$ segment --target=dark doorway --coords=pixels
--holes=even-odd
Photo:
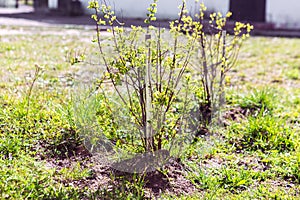
[[[59,11],[60,11],[65,14],[70,15],[76,16],[78,15],[82,15],[83,13],[83,8],[81,4],[81,1],[77,0],[58,0],[58,7]]]
[[[35,12],[42,12],[40,13],[45,12],[48,10],[48,0],[34,0],[34,6]]]
[[[230,10],[232,13],[232,18],[233,20],[242,21],[263,22],[265,22],[266,8],[266,0],[230,0]]]

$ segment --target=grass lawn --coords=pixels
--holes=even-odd
[[[246,41],[242,47],[237,64],[226,79],[227,88],[226,99],[226,125],[199,138],[179,158],[173,159],[164,167],[158,171],[142,175],[118,173],[102,162],[93,158],[85,148],[75,123],[72,111],[72,92],[79,81],[92,81],[95,74],[99,71],[95,44],[91,42],[96,33],[92,30],[83,29],[48,27],[15,27],[1,26],[0,31],[0,188],[0,199],[142,199],[146,198],[179,199],[299,199],[300,195],[300,48],[300,39],[252,37]],[[42,67],[42,71],[36,72],[37,66]],[[81,60],[83,54],[85,58],[83,62],[76,63]]]

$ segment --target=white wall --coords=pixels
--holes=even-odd
[[[224,15],[226,15],[226,14],[229,10],[230,0],[202,0],[202,1],[200,0],[200,2],[203,2],[209,10],[212,10],[216,12],[220,12]]]
[[[5,7],[15,7],[16,3],[16,1],[14,0],[0,0],[0,6]]]
[[[146,18],[147,9],[152,1],[150,0],[108,0],[107,2],[115,9],[117,15],[125,17],[142,18]],[[179,11],[178,6],[182,4],[182,0],[159,0],[158,5],[158,10],[157,17],[164,19],[173,19],[178,17],[178,13]],[[229,0],[199,0],[207,6],[208,10],[219,11],[223,14],[226,14],[229,9]],[[190,12],[195,13],[199,7],[195,5],[195,0],[187,0],[187,8]],[[88,0],[81,0],[85,8],[88,4]],[[92,13],[89,10],[88,13]]]
[[[300,28],[300,0],[290,0],[286,1],[282,0],[267,0],[266,11],[266,18],[267,22],[270,22],[275,24],[277,28]]]
[[[51,9],[57,9],[58,7],[58,0],[48,0],[48,7]]]

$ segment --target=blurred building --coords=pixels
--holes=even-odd
[[[268,23],[273,24],[275,28],[285,28],[300,29],[300,0],[291,0],[287,1],[279,0],[201,0],[198,2],[203,2],[211,12],[216,11],[225,14],[229,11],[233,12],[232,20]],[[144,18],[149,4],[150,0],[108,0],[116,11],[117,15],[125,17]],[[157,17],[167,19],[171,18],[172,19],[176,18],[179,10],[177,6],[181,4],[182,0],[159,0]],[[192,13],[197,11],[198,7],[196,5],[194,0],[187,0],[187,7]],[[89,0],[81,0],[82,4],[85,8],[88,4]],[[86,12],[91,12],[86,9]]]
[[[0,0],[0,7],[18,7],[18,0]]]
[[[229,11],[233,12],[232,20],[268,23],[272,24],[277,28],[285,28],[300,29],[300,0],[294,0],[285,1],[281,0],[200,0],[200,2],[204,2],[210,12],[218,11],[225,15]],[[55,11],[59,13],[71,15],[90,14],[93,12],[87,9],[88,3],[91,0],[34,0],[34,4],[36,12],[46,12],[50,10]],[[152,1],[150,0],[107,0],[115,11],[119,17],[128,18],[145,18],[147,9]],[[182,0],[159,0],[157,17],[163,19],[173,19],[177,17],[179,11],[178,6],[181,4]],[[187,7],[191,12],[191,14],[195,13],[199,8],[195,2],[195,0],[187,0]],[[14,0],[6,0],[10,2]]]
[[[84,12],[85,8],[82,5],[81,1],[79,0],[34,0],[34,6],[35,12],[40,13],[54,12],[54,13],[66,15],[80,15],[84,14]]]

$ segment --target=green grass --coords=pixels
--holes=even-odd
[[[76,199],[80,197],[80,191],[73,187],[65,187],[62,183],[58,183],[54,181],[55,169],[49,169],[45,167],[44,163],[39,162],[35,162],[32,157],[30,157],[23,155],[16,159],[9,160],[7,159],[3,160],[2,158],[0,161],[0,187],[1,199],[71,199]]]
[[[118,176],[110,172],[95,172],[94,163],[88,164],[77,158],[77,147],[82,144],[77,125],[74,121],[72,86],[77,84],[76,80],[85,79],[84,73],[88,72],[87,78],[97,66],[95,48],[91,42],[95,32],[90,30],[61,28],[38,28],[22,27],[24,31],[35,32],[31,34],[16,34],[1,36],[0,51],[0,64],[2,68],[0,77],[0,199],[112,199],[142,199],[149,196],[149,189],[144,179],[138,175],[127,176]],[[299,69],[300,39],[252,37],[242,47],[240,57],[236,67],[229,75],[228,83],[229,87],[227,95],[228,109],[236,110],[237,119],[228,118],[225,126],[217,129],[207,137],[201,138],[187,149],[180,157],[186,179],[196,188],[194,193],[186,194],[180,192],[176,194],[162,189],[158,195],[163,199],[295,199],[300,195],[300,90]],[[33,78],[36,63],[45,69],[35,83],[28,103],[28,92]],[[94,179],[94,173],[110,180],[92,186],[83,185]],[[82,58],[80,54],[86,54],[85,62],[76,63],[73,57]],[[0,27],[4,29],[12,29],[20,31],[21,27]],[[164,169],[166,174],[176,173],[171,170]],[[61,166],[56,163],[68,161]]]

